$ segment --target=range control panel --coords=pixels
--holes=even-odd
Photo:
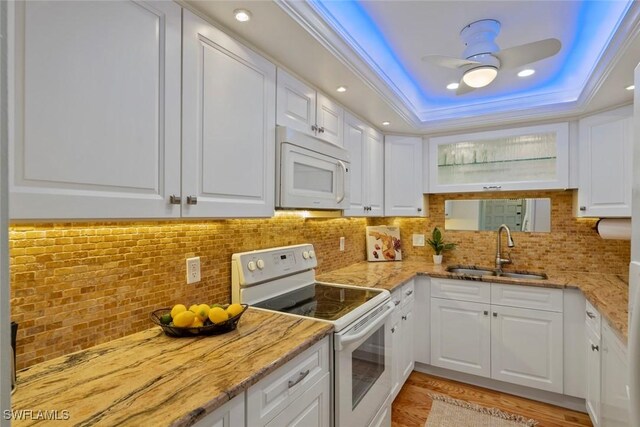
[[[255,251],[233,254],[232,257],[232,281],[235,285],[244,286],[250,286],[254,284],[277,279],[283,277],[296,273],[314,269],[317,265],[317,258],[312,244],[303,244],[293,246],[281,247]]]

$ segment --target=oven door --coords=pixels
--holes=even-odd
[[[334,335],[335,343],[335,415],[335,427],[363,427],[368,426],[391,392],[391,324],[389,317],[394,307],[390,302],[368,314],[368,318],[357,322],[351,327]]]
[[[286,143],[281,143],[280,194],[279,207],[286,208],[329,209],[344,209],[349,206],[349,163],[296,145]]]

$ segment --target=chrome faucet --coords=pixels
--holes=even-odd
[[[511,264],[512,260],[509,258],[503,259],[501,253],[502,251],[501,234],[503,230],[506,230],[508,241],[508,247],[513,248],[515,244],[512,238],[510,230],[508,226],[504,224],[499,226],[497,233],[497,249],[495,263],[496,272],[499,276],[502,272],[502,266],[505,264]]]

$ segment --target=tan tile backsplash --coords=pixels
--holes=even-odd
[[[232,253],[269,247],[306,243],[314,243],[321,271],[328,271],[364,260],[366,219],[305,219],[291,215],[271,219],[238,220],[131,222],[125,223],[19,224],[10,226],[12,319],[19,323],[17,350],[17,367],[23,368],[42,361],[111,340],[153,326],[147,317],[154,309],[171,306],[176,303],[227,302],[230,298],[230,261]],[[186,257],[201,257],[201,283],[186,285]],[[338,252],[340,235],[346,238],[346,252]]]
[[[430,195],[430,218],[364,218],[306,219],[291,214],[270,219],[236,220],[29,224],[18,224],[10,226],[12,318],[20,324],[17,349],[17,366],[21,368],[151,327],[148,315],[152,310],[179,302],[227,302],[230,297],[230,257],[233,252],[310,242],[314,244],[319,259],[319,273],[340,268],[365,259],[365,225],[400,225],[405,258],[431,258],[432,250],[427,247],[411,247],[411,233],[429,233],[434,226],[444,227],[444,199],[487,197],[483,194]],[[586,270],[605,273],[626,272],[630,257],[630,243],[626,241],[602,240],[593,229],[596,220],[576,220],[572,215],[572,192],[533,192],[529,193],[499,193],[494,197],[550,197],[552,201],[552,233],[515,233],[516,246],[512,251],[514,266],[508,268],[543,270]],[[458,249],[445,254],[445,262],[491,265],[495,249],[495,232],[444,231],[445,239],[458,243]],[[185,258],[200,255],[202,281],[194,285],[186,285]],[[340,236],[346,237],[346,251],[338,252]]]

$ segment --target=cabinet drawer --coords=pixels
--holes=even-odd
[[[403,285],[401,289],[402,293],[402,303],[404,304],[410,301],[413,301],[415,297],[415,291],[414,280],[412,280]]]
[[[585,323],[587,327],[591,329],[591,331],[595,334],[598,339],[601,335],[601,316],[597,309],[588,301],[586,301],[585,308]]]
[[[563,312],[563,289],[545,288],[528,286],[499,284],[493,283],[491,286],[491,303],[495,305],[499,305],[542,310],[558,312]]]
[[[322,378],[329,370],[329,340],[325,338],[256,384],[249,388],[247,395],[247,425],[254,426],[260,426],[265,425],[306,390]]]
[[[489,303],[491,298],[491,287],[489,283],[485,283],[478,281],[443,279],[431,278],[431,296],[440,298],[457,300],[475,302]]]

